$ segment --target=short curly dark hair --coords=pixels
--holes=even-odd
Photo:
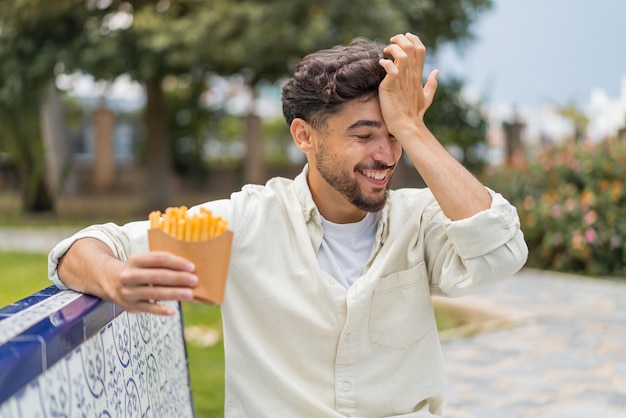
[[[378,96],[378,88],[386,73],[384,69],[379,63],[380,58],[391,58],[383,53],[385,45],[360,37],[352,41],[348,46],[337,46],[309,54],[299,63],[294,74],[282,87],[282,102],[283,114],[288,125],[296,118],[301,118],[318,130],[323,130],[328,117],[339,112],[344,103],[354,100],[365,100]]]

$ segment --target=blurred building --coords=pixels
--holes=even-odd
[[[69,122],[67,128],[67,135],[71,144],[72,156],[71,166],[74,174],[74,183],[65,191],[72,194],[90,192],[109,192],[135,189],[142,181],[142,175],[135,160],[137,144],[143,129],[141,112],[145,104],[145,96],[142,86],[127,76],[121,76],[111,83],[95,80],[91,77],[80,74],[62,75],[57,78],[57,87],[66,93],[74,103],[71,109],[67,109]]]
[[[588,137],[595,141],[600,140],[608,136],[614,136],[622,129],[626,128],[626,75],[624,75],[621,84],[621,92],[620,97],[614,98],[610,97],[604,90],[600,89],[593,90],[590,95],[590,100],[585,109],[586,112],[589,117],[589,123],[587,133]]]
[[[531,149],[551,144],[556,144],[576,139],[577,129],[575,122],[563,114],[563,109],[553,104],[546,104],[536,107],[517,107],[508,103],[496,103],[488,106],[485,112],[488,123],[487,140],[491,150],[489,160],[493,165],[503,162],[506,157],[506,132],[508,127],[515,123],[522,123],[521,141],[526,149]],[[626,129],[626,75],[622,78],[621,89],[619,97],[610,97],[603,89],[597,89],[590,92],[589,100],[580,110],[581,115],[586,116],[586,129],[582,133],[583,139],[596,142],[609,137],[617,136]]]

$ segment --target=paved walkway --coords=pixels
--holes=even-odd
[[[57,227],[43,228],[28,228],[24,227],[16,228],[9,228],[0,228],[0,251],[38,252],[47,253],[61,240],[71,235],[80,228]]]
[[[448,394],[444,414],[450,418],[515,418],[519,417],[546,418],[596,418],[626,417],[626,279],[613,281],[587,278],[524,269],[512,279],[467,298],[466,302],[482,308],[495,308],[514,320],[507,327],[477,334],[472,337],[443,342],[448,378]]]
[[[497,312],[498,316],[506,320],[506,326],[499,322],[496,327],[465,338],[444,339],[443,346],[448,378],[448,392],[443,414],[448,418],[626,418],[626,279],[612,281],[524,269],[513,278],[473,295],[457,300],[461,304],[480,311]],[[48,252],[54,244],[75,231],[66,229],[0,229],[0,251],[11,250]]]

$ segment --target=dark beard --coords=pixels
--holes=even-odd
[[[316,158],[316,166],[323,179],[332,187],[344,196],[352,204],[359,209],[368,212],[379,212],[384,206],[388,197],[391,181],[391,177],[388,181],[384,195],[381,197],[369,198],[363,194],[356,179],[350,177],[343,171],[333,169],[330,165],[330,160],[322,147]],[[364,169],[385,169],[390,168],[386,165],[376,162],[368,166],[362,165],[357,165],[354,171],[357,172]]]

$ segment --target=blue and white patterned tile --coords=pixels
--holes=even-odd
[[[194,416],[189,380],[182,322],[179,309],[173,317],[160,317],[144,314],[130,314],[123,312],[78,346],[72,349],[62,358],[0,405],[0,418],[51,417],[170,417],[185,418]],[[179,308],[178,304],[172,302],[173,307]]]
[[[63,291],[50,296],[31,298],[27,298],[3,309],[1,313],[11,313],[0,322],[0,346],[43,319],[49,317],[60,310],[65,306],[85,295],[71,291]],[[15,305],[17,312],[10,312]]]

